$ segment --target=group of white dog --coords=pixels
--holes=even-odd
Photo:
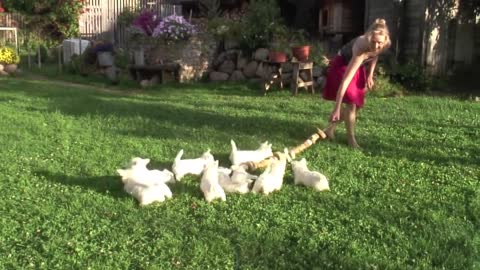
[[[162,170],[151,170],[146,167],[150,160],[137,157],[132,159],[126,169],[117,169],[123,182],[125,191],[137,199],[141,205],[147,205],[157,201],[162,202],[172,197],[172,192],[166,183],[174,183],[181,180],[185,175],[194,175],[201,176],[200,188],[207,202],[217,199],[226,200],[226,193],[239,193],[244,194],[250,192],[268,194],[281,189],[286,168],[287,162],[291,163],[294,179],[294,183],[311,187],[319,191],[329,190],[329,184],[327,178],[321,173],[309,170],[305,158],[298,161],[292,160],[285,149],[285,155],[281,155],[277,158],[273,158],[272,145],[267,142],[261,144],[257,150],[238,150],[234,141],[231,140],[231,152],[229,157],[232,164],[230,168],[219,167],[218,160],[215,160],[209,149],[196,159],[182,159],[183,149],[179,151],[172,165],[172,172],[166,169]],[[269,164],[259,176],[248,173],[242,164],[249,162],[258,162],[270,158]]]

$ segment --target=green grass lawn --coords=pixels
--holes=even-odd
[[[135,155],[152,159],[151,168],[169,168],[177,152],[183,148],[185,158],[195,158],[209,147],[222,166],[229,166],[230,139],[234,139],[240,149],[253,149],[266,140],[272,142],[275,151],[300,144],[315,131],[315,127],[324,127],[333,104],[303,92],[294,98],[287,92],[274,91],[263,97],[257,89],[243,85],[215,85],[201,84],[159,87],[142,91],[105,91],[94,86],[81,86],[54,81],[21,77],[17,78],[0,78],[0,197],[0,269],[217,269],[480,269],[480,103],[446,97],[412,96],[397,98],[369,98],[358,119],[358,141],[365,150],[355,151],[346,146],[345,130],[342,126],[335,142],[321,141],[299,155],[306,158],[311,169],[321,171],[329,178],[331,191],[319,193],[307,188],[293,185],[292,171],[288,166],[283,189],[269,196],[252,194],[227,196],[227,202],[206,203],[199,188],[199,179],[190,176],[172,186],[173,199],[141,208],[135,199],[125,193],[116,171]]]

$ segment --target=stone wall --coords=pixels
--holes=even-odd
[[[168,45],[158,45],[153,47],[147,54],[147,64],[157,64],[167,62],[174,62],[179,64],[180,68],[179,72],[180,82],[185,82],[198,81],[207,75],[214,57],[214,54],[217,48],[217,44],[213,38],[206,34],[203,34],[192,37],[187,41],[180,43]]]
[[[259,82],[265,78],[267,78],[272,74],[275,67],[268,64],[268,60],[269,50],[265,48],[259,48],[251,55],[244,55],[233,43],[225,46],[226,49],[217,54],[211,65],[212,69],[209,74],[210,81],[242,81]],[[325,70],[318,66],[314,66],[313,71],[314,85],[317,89],[322,87],[325,80]],[[293,69],[291,62],[285,62],[282,67],[282,75],[284,84],[289,84],[291,81]],[[306,72],[301,72],[300,76],[302,80],[307,78]]]
[[[180,82],[188,82],[197,81],[203,78],[207,78],[211,81],[242,81],[259,82],[270,75],[275,70],[273,66],[266,64],[268,61],[269,50],[265,48],[259,48],[251,55],[246,55],[239,49],[237,44],[231,42],[227,42],[220,47],[211,35],[203,34],[190,38],[187,42],[170,45],[159,45],[150,50],[147,54],[147,64],[155,64],[172,61],[180,64]],[[325,70],[316,65],[313,70],[315,86],[317,88],[321,87],[325,80],[324,76]],[[283,63],[283,76],[284,84],[289,84],[291,80],[293,68],[290,62]],[[300,74],[300,78],[306,78],[305,71]]]

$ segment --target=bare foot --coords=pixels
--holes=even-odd
[[[362,150],[362,149],[356,141],[356,139],[354,138],[349,138],[348,141],[348,145],[352,148],[360,150]]]

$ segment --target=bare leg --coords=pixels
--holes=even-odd
[[[346,126],[348,143],[351,147],[356,148],[360,148],[355,138],[355,134],[356,114],[357,108],[355,104],[347,104],[345,111],[344,117]]]
[[[342,106],[340,116],[340,120],[336,122],[330,122],[328,127],[324,130],[323,130],[327,136],[328,139],[333,140],[335,139],[335,133],[337,125],[346,119],[346,113],[347,113],[346,109]]]

